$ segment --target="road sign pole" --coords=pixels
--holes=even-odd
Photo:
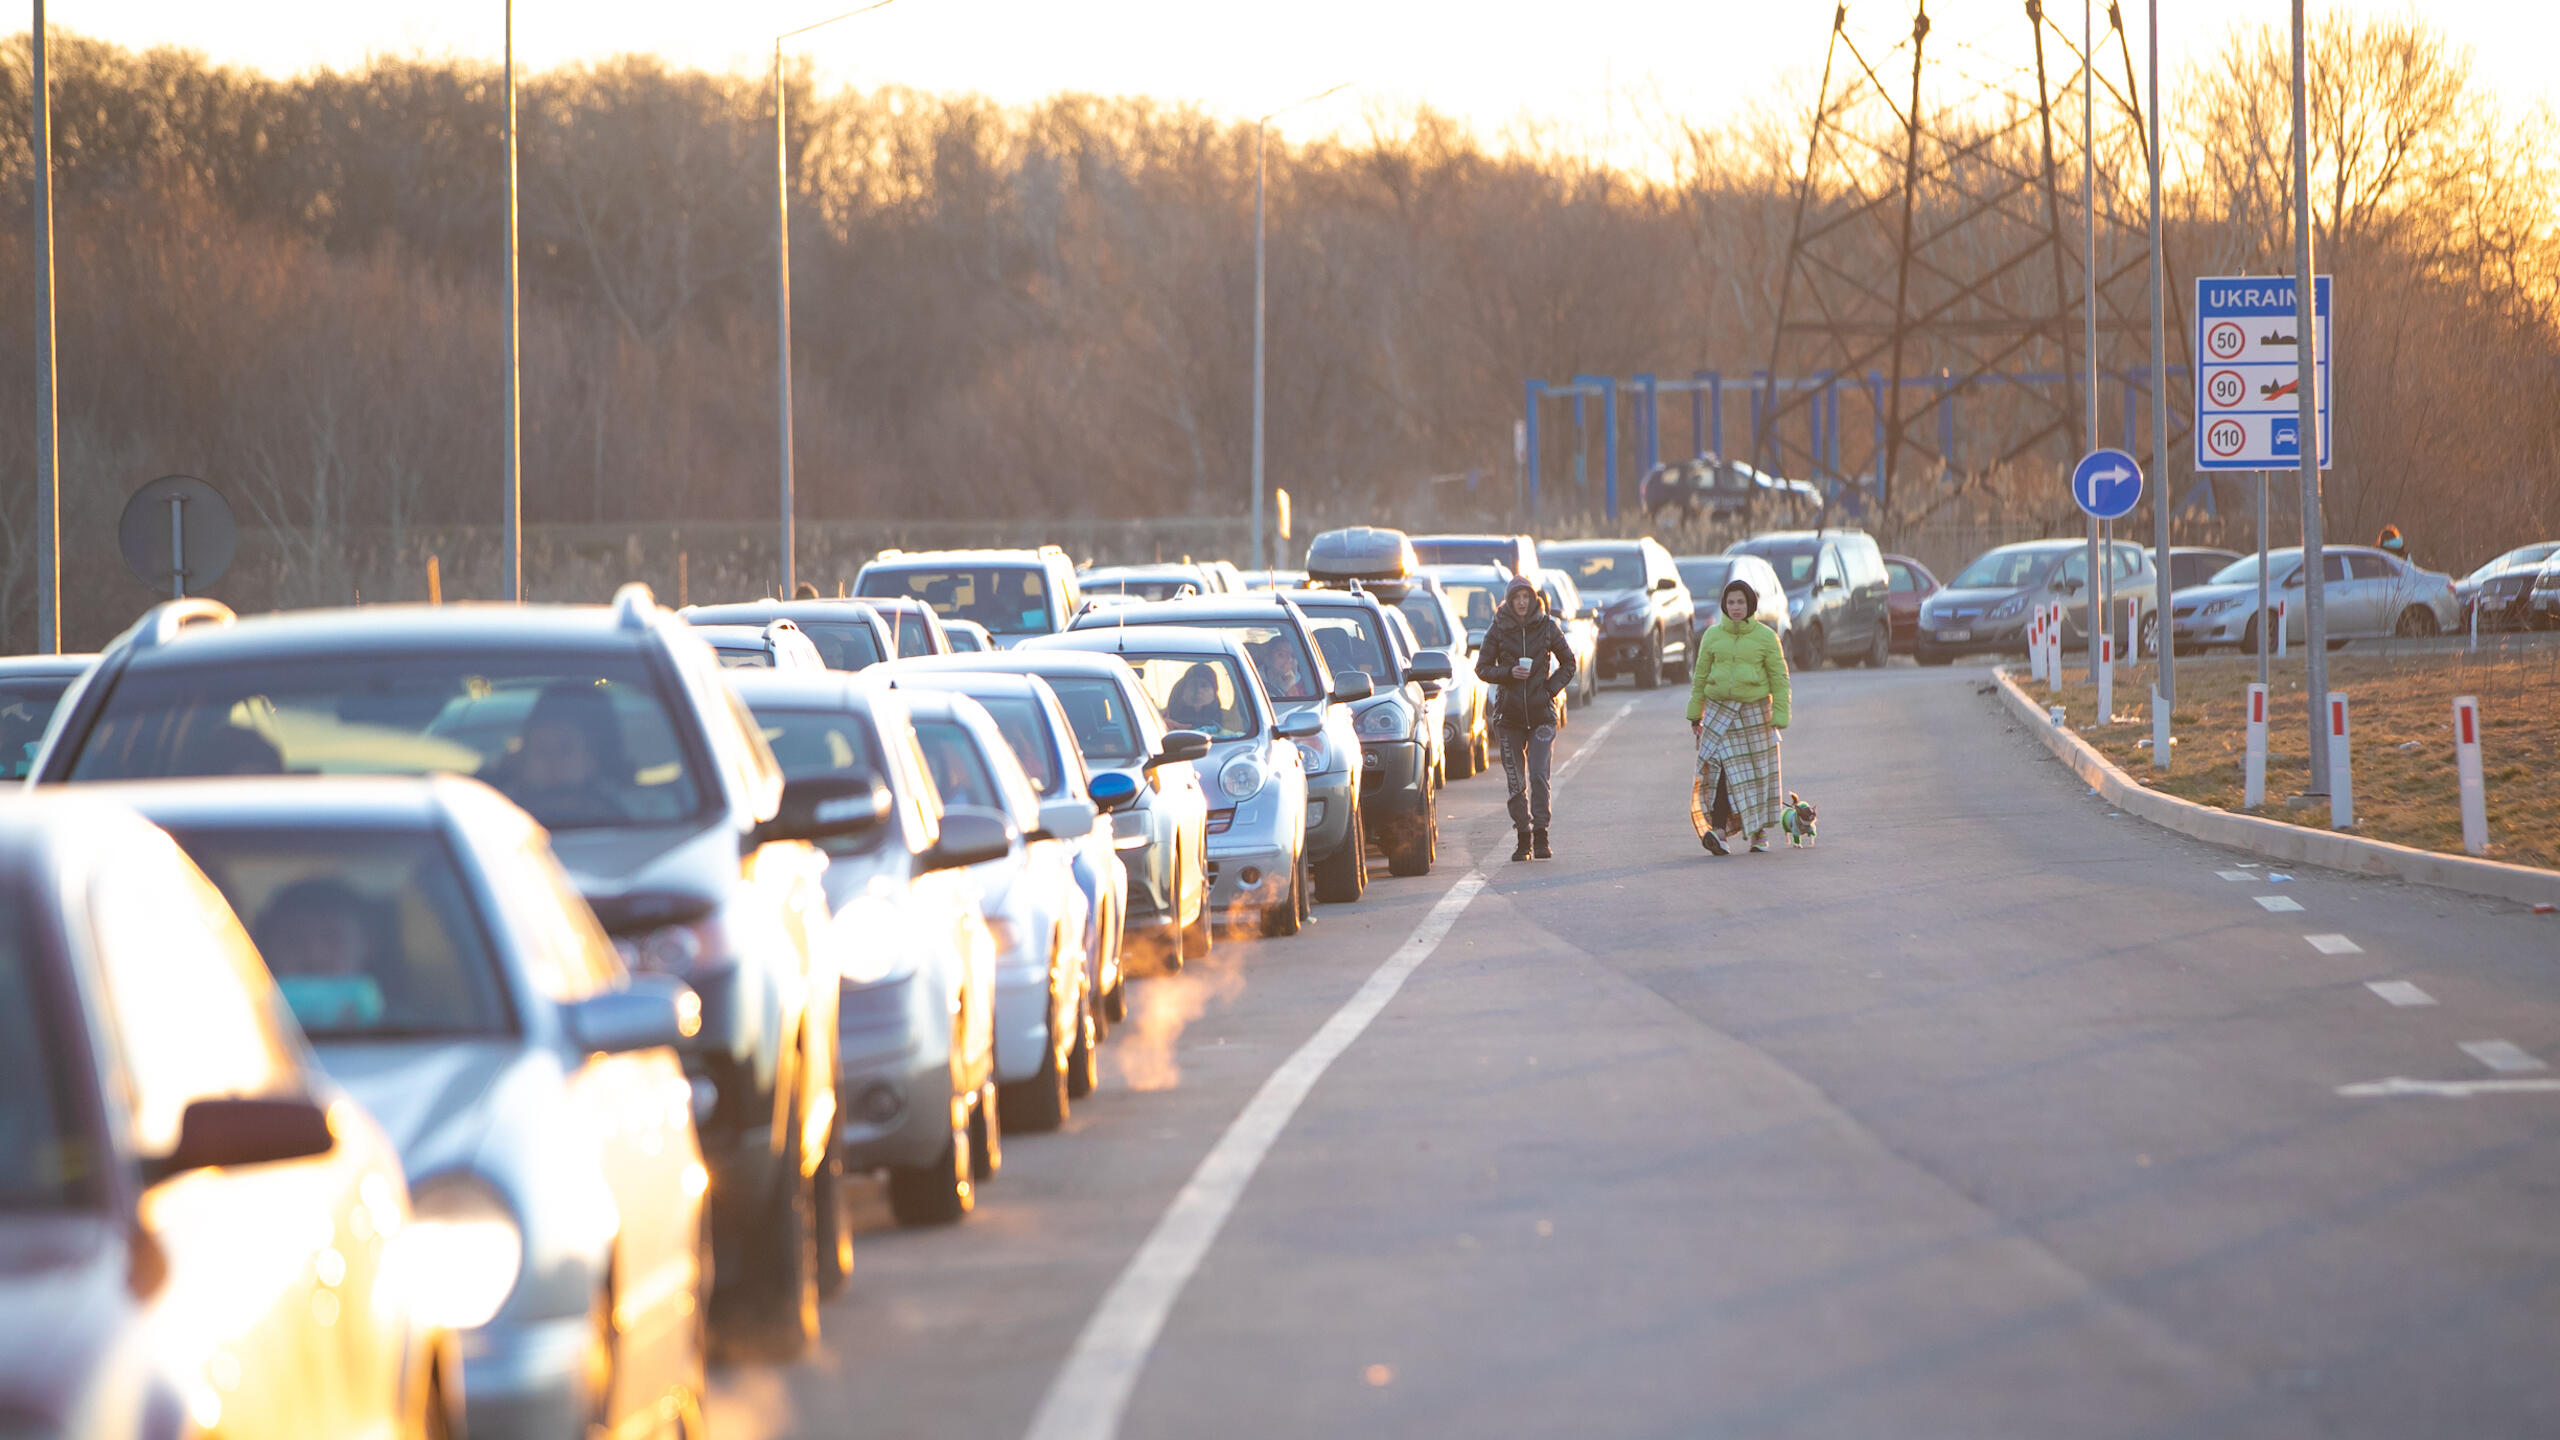
[[[2101,727],[2112,725],[2115,661],[2115,638],[2105,613],[2092,611],[2101,622],[2099,640],[2100,661],[2097,673],[2097,711],[2094,725]]]
[[[2094,205],[2094,0],[2084,0],[2084,37],[2080,54],[2083,90],[2083,180],[2081,198],[2084,221],[2083,278],[2086,450],[2093,452],[2099,448],[2099,365],[2097,351],[2097,226]],[[2093,513],[2088,524],[2088,579],[2083,599],[2088,645],[2088,661],[2093,680],[2100,661],[2098,635],[2105,613],[2098,606],[2103,581],[2100,543],[2101,519]]]
[[[2326,740],[2330,804],[2333,829],[2350,829],[2354,823],[2349,734],[2348,698],[2343,692],[2326,692],[2327,731]]]
[[[2165,352],[2165,274],[2161,201],[2161,163],[2160,0],[2150,0],[2148,8],[2148,80],[2150,93],[2148,149],[2151,353],[2152,472],[2156,571],[2154,604],[2159,630],[2156,708],[2163,716],[2175,703],[2174,643],[2170,628],[2173,612],[2171,566],[2171,480],[2168,457],[2167,375]],[[2167,765],[2166,719],[2155,724],[2155,765]]]
[[[2291,0],[2291,81],[2296,279],[2295,317],[2298,328],[2299,378],[2297,404],[2306,614],[2306,696],[2310,710],[2311,774],[2307,794],[2318,796],[2346,783],[2330,775],[2329,752],[2322,746],[2322,703],[2327,691],[2326,638],[2320,468],[2322,447],[2319,426],[2319,358],[2323,342],[2317,326],[2308,152],[2307,71],[2305,0]]]
[[[2456,751],[2461,826],[2465,852],[2475,856],[2485,855],[2486,849],[2485,795],[2476,697],[2462,696],[2454,699]]]
[[[37,393],[36,633],[33,650],[41,655],[61,652],[59,460],[57,369],[53,251],[47,22],[43,0],[34,0],[31,29],[31,135],[34,212],[34,287],[36,291]]]
[[[186,594],[186,580],[184,518],[185,498],[179,494],[170,497],[172,598],[184,598]]]
[[[2267,754],[2267,685],[2261,681],[2247,686],[2247,717],[2244,759],[2244,809],[2255,810],[2263,806],[2265,798],[2265,769]]]

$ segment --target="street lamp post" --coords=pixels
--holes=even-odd
[[[521,507],[520,275],[519,260],[518,149],[515,67],[513,61],[512,0],[504,5],[503,91],[506,156],[505,237],[506,296],[504,309],[505,347],[504,454],[502,537],[506,598],[511,603],[523,602]]]
[[[1266,287],[1266,140],[1268,123],[1277,117],[1331,95],[1349,86],[1347,80],[1262,116],[1256,122],[1256,162],[1254,281],[1254,334],[1251,473],[1252,494],[1251,550],[1256,571],[1270,568],[1265,539],[1266,479],[1265,459]]]
[[[35,287],[37,303],[38,397],[37,626],[35,653],[53,654],[61,651],[59,549],[59,498],[54,281],[52,254],[49,88],[47,64],[47,30],[44,0],[34,0],[31,33],[32,140],[34,180]]]
[[[778,366],[777,427],[779,455],[778,595],[789,599],[796,585],[796,552],[792,334],[788,201],[787,93],[783,43],[789,39],[884,7],[895,0],[876,0],[872,3],[775,36],[773,72],[776,154],[775,222],[777,281],[777,332]]]

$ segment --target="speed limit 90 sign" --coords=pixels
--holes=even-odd
[[[2207,393],[2212,403],[2219,407],[2238,406],[2247,396],[2247,382],[2238,370],[2222,369],[2210,373],[2207,382]]]

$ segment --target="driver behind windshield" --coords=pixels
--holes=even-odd
[[[518,748],[502,769],[499,788],[547,825],[594,823],[622,819],[615,787],[631,780],[632,772],[609,696],[598,686],[578,680],[546,685],[532,707]]]
[[[300,1023],[315,1030],[359,1028],[380,1023],[386,1003],[380,982],[371,972],[375,935],[370,908],[352,888],[331,877],[306,878],[281,890],[261,911],[253,933],[261,954]]]

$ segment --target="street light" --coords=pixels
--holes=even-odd
[[[516,75],[513,58],[512,0],[504,5],[503,91],[506,162],[505,233],[506,300],[504,309],[505,351],[504,456],[502,538],[506,599],[511,603],[523,602],[521,509],[520,268]]]
[[[788,214],[788,161],[786,98],[783,41],[883,8],[895,0],[877,1],[777,35],[774,42],[774,94],[776,149],[776,255],[777,261],[779,508],[779,594],[787,599],[795,589],[795,484],[793,454],[793,381]]]
[[[1345,89],[1351,82],[1345,81],[1263,115],[1257,120],[1256,143],[1254,330],[1252,433],[1252,566],[1257,570],[1270,569],[1265,543],[1265,296],[1266,255],[1265,232],[1265,141],[1269,121]]]
[[[57,365],[55,326],[47,27],[44,0],[33,0],[31,36],[31,137],[34,180],[35,283],[38,311],[38,397],[37,628],[35,651],[45,655],[61,651]]]

